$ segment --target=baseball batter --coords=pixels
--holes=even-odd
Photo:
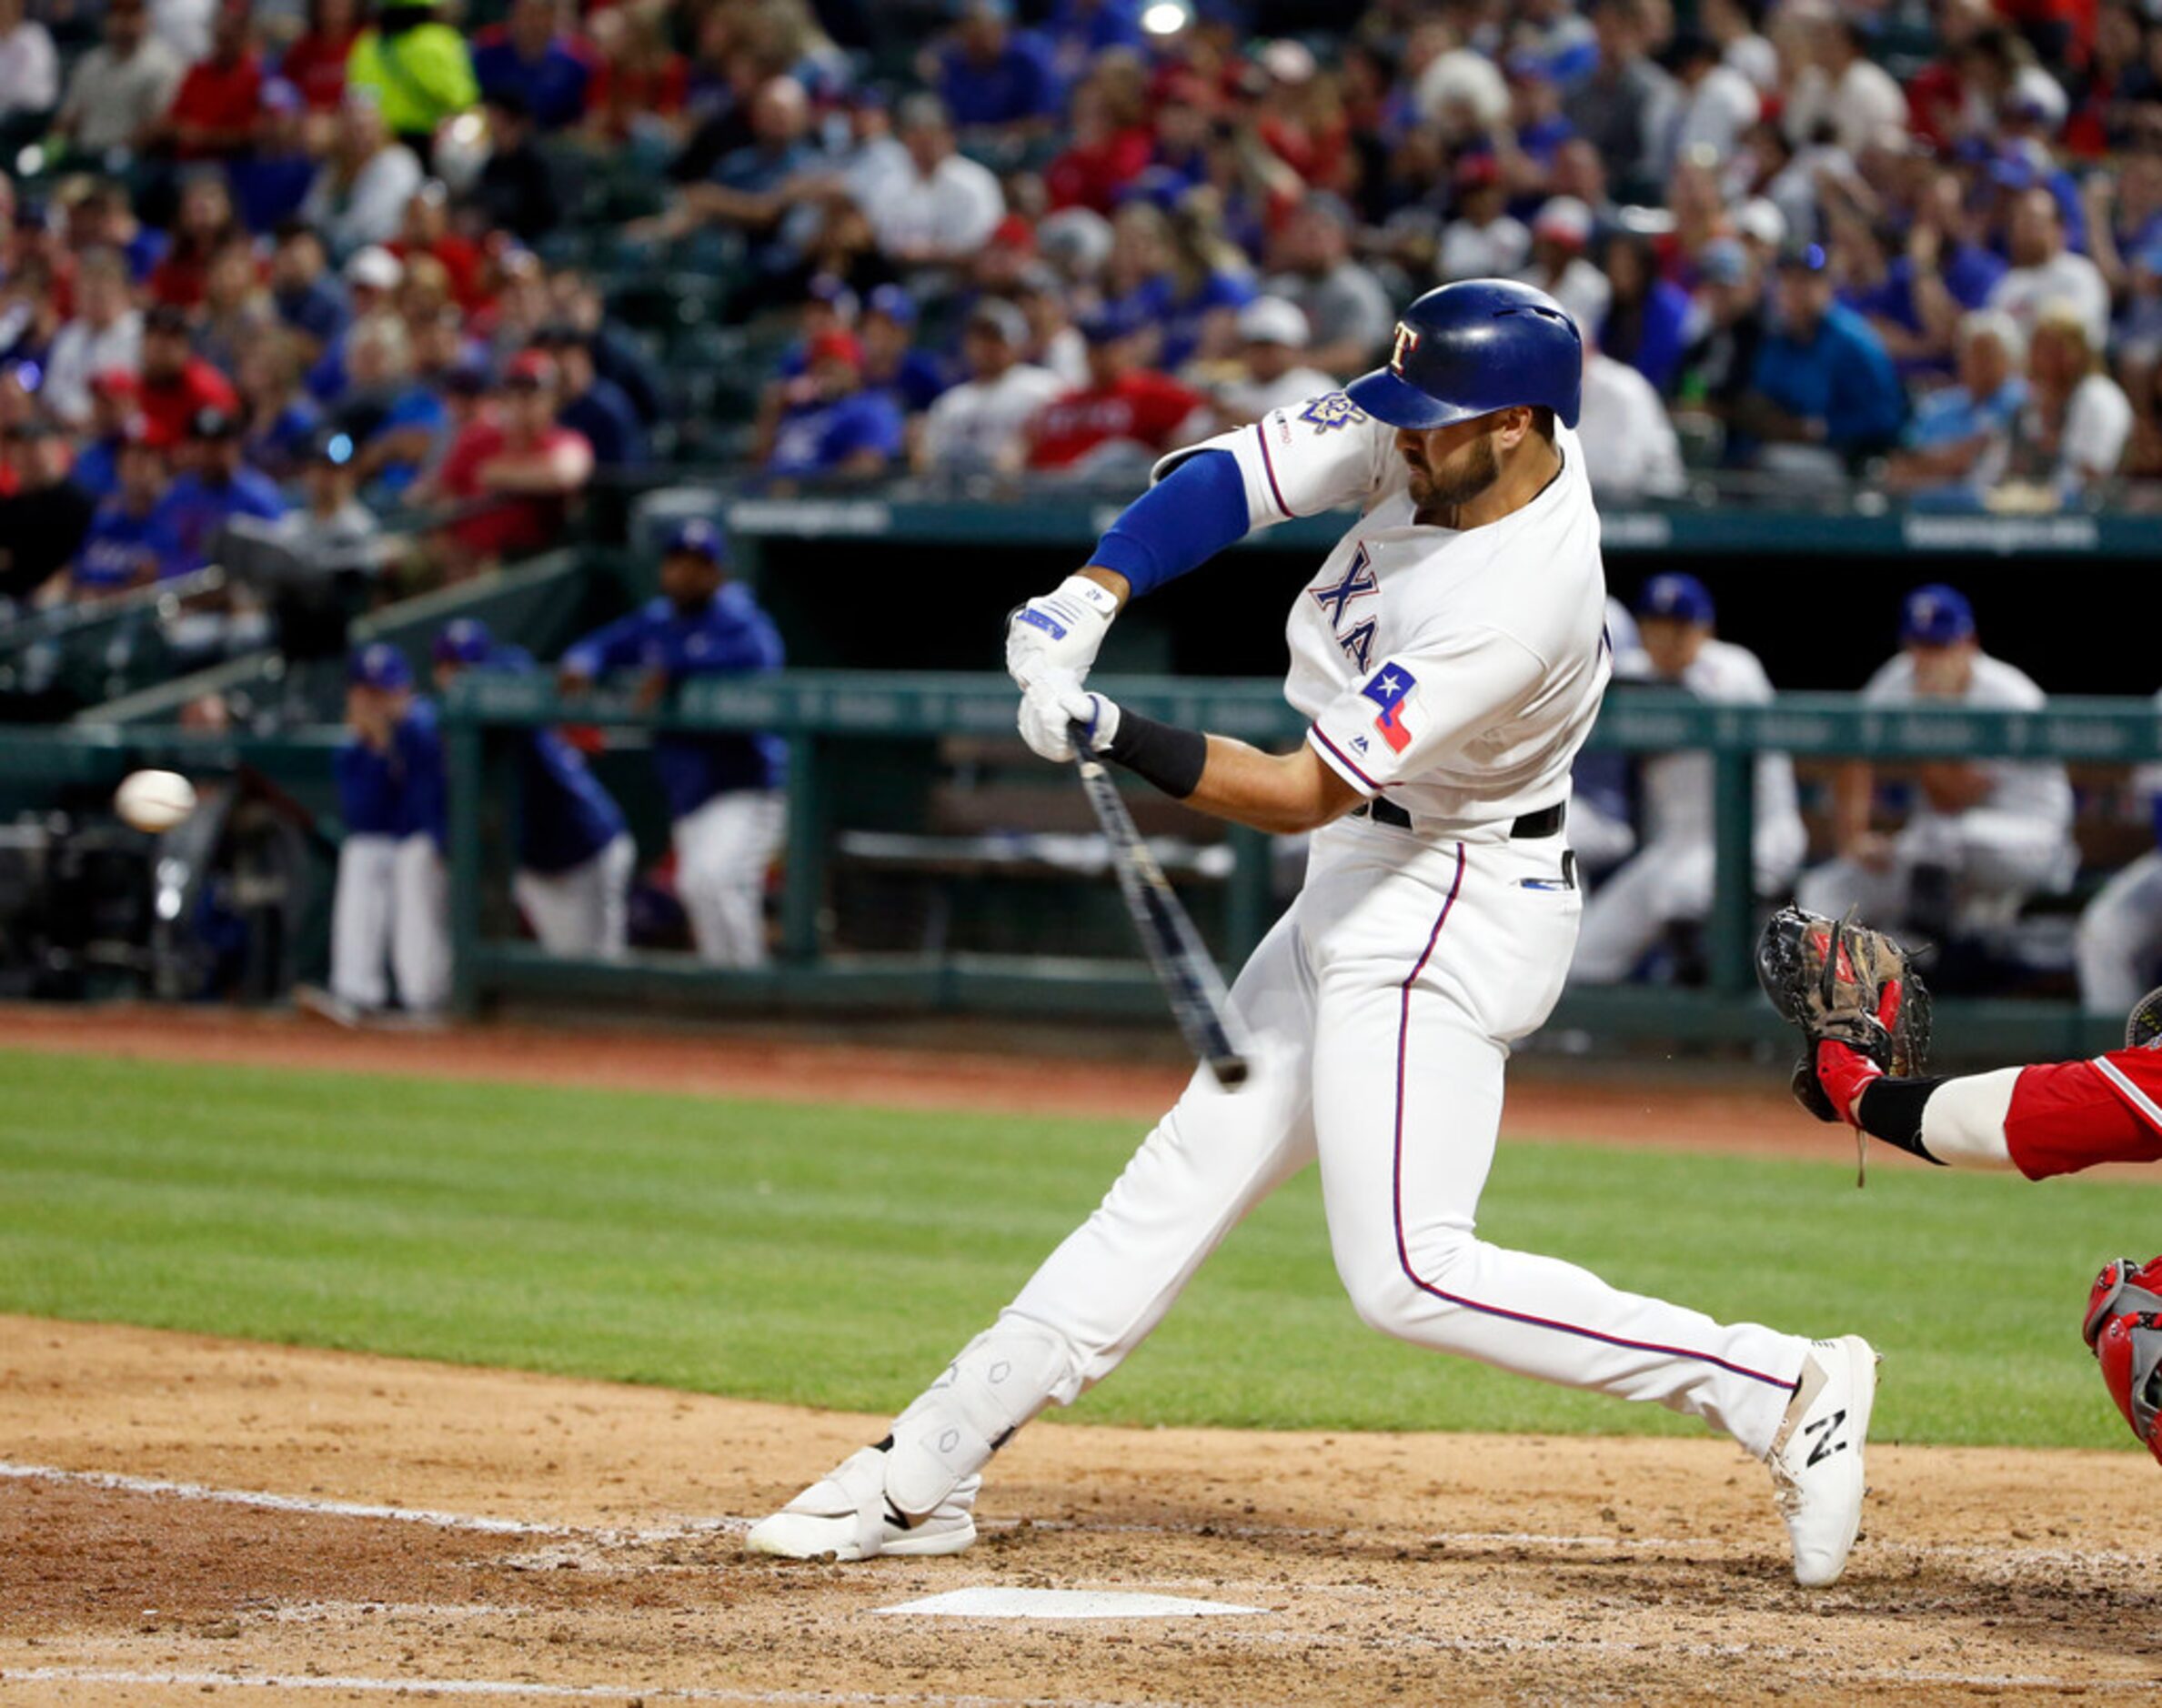
[[[1475,279],[1429,292],[1405,312],[1386,368],[1165,460],[1153,488],[1121,514],[1082,573],[1016,613],[1007,639],[1025,740],[1046,759],[1071,758],[1070,727],[1096,751],[1200,809],[1271,831],[1313,831],[1306,885],[1239,976],[1232,997],[1255,1039],[1253,1078],[1233,1093],[1200,1071],[1091,1216],[891,1429],[749,1532],[753,1550],[799,1557],[947,1553],[969,1545],[981,1472],[999,1445],[1051,1402],[1071,1402],[1141,1343],[1215,1245],[1271,1191],[1318,1158],[1336,1269],[1362,1319],[1383,1331],[1544,1380],[1667,1405],[1725,1431],[1771,1466],[1803,1584],[1836,1579],[1857,1532],[1875,1356],[1859,1337],[1818,1342],[1619,1291],[1569,1263],[1501,1249],[1476,1237],[1476,1209],[1495,1147],[1509,1044],[1541,1025],[1564,984],[1580,915],[1564,826],[1571,761],[1593,723],[1608,675],[1599,528],[1575,435],[1583,351],[1575,326],[1543,292],[1508,281]],[[1285,756],[1151,721],[1081,685],[1122,600],[1194,567],[1252,528],[1348,504],[1362,512],[1292,607],[1287,697],[1312,722],[1305,742]]]

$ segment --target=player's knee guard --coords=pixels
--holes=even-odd
[[[2111,1396],[2135,1434],[2162,1462],[2162,1256],[2136,1268],[2130,1260],[2117,1260],[2106,1266],[2092,1288],[2083,1331],[2097,1360]]]
[[[942,1375],[896,1419],[887,1456],[886,1490],[898,1510],[914,1519],[929,1512],[964,1482],[977,1474],[1013,1432],[1038,1414],[1056,1393],[1071,1386],[1080,1360],[1066,1338],[1047,1327],[1009,1315],[969,1343]]]

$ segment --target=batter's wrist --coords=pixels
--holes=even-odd
[[[1208,759],[1206,734],[1152,720],[1122,707],[1104,757],[1126,769],[1176,799],[1189,799],[1198,788]]]

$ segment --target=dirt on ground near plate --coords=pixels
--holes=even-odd
[[[1867,1531],[1844,1582],[1825,1592],[1795,1588],[1764,1471],[1722,1442],[1252,1433],[1034,1425],[1001,1454],[981,1504],[984,1538],[956,1558],[848,1566],[779,1563],[740,1552],[742,1527],[883,1426],[882,1422],[635,1388],[0,1316],[0,1703],[194,1703],[245,1686],[245,1701],[414,1697],[829,1704],[1344,1704],[1483,1702],[2150,1700],[2162,1691],[2151,1464],[2129,1455],[1873,1447]],[[915,1598],[975,1585],[1142,1592],[1251,1608],[1229,1616],[1040,1622],[880,1614]]]

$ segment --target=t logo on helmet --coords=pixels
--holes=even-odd
[[[1420,334],[1416,329],[1400,322],[1395,328],[1393,347],[1389,367],[1401,377],[1403,373],[1403,367],[1406,357],[1416,349],[1420,342]]]

